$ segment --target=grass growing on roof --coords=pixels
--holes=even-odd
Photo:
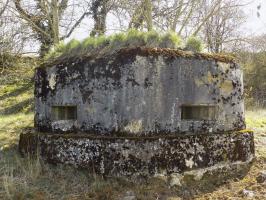
[[[85,38],[81,43],[82,50],[83,49],[90,49],[95,47],[95,38],[91,37],[87,37],[89,38]]]
[[[78,40],[74,39],[71,40],[71,41],[67,43],[66,48],[66,50],[73,49],[71,48],[76,48],[80,43]]]
[[[77,48],[75,48],[75,54],[73,55],[77,55],[90,54],[94,52],[94,53],[99,51],[99,49],[102,49],[109,45],[110,45],[110,38],[107,37],[103,35],[102,36],[96,37],[88,37],[83,40]]]
[[[162,38],[161,37],[158,32],[154,31],[150,31],[146,33],[146,46],[148,47],[152,47],[159,46]]]
[[[194,36],[192,36],[188,38],[186,42],[185,48],[188,50],[196,52],[201,52],[203,49],[203,45],[202,41],[198,38]]]
[[[79,49],[80,45],[80,42],[78,40],[74,39],[73,39],[65,45],[62,45],[62,48],[61,46],[57,47],[62,49],[60,49],[61,54],[60,55],[64,54],[66,55],[70,55],[70,56],[74,54],[75,54],[75,53],[78,47]]]
[[[65,44],[62,42],[56,46],[45,56],[45,60],[47,61],[59,58],[63,58],[62,59],[74,56],[85,55],[97,55],[103,52],[112,52],[118,49],[126,47],[135,47],[139,46],[148,47],[159,47],[176,49],[181,47],[182,41],[180,37],[174,32],[167,32],[163,34],[160,34],[155,31],[143,32],[139,31],[135,29],[131,29],[124,33],[117,33],[109,36],[89,37],[80,42],[76,40],[71,40],[69,43]]]
[[[106,46],[110,44],[110,38],[107,37],[103,35],[100,36],[93,39],[95,39],[95,46],[98,47]]]
[[[126,37],[126,45],[129,47],[141,46],[145,46],[146,42],[146,35],[145,35],[146,33],[139,31],[135,29],[131,29],[127,32]]]
[[[180,47],[182,43],[182,40],[180,36],[179,36],[174,32],[171,31],[167,33],[162,36],[160,44],[160,47],[165,48],[170,48],[174,49]]]
[[[66,52],[66,47],[68,46],[62,41],[60,42],[56,45],[46,54],[44,58],[45,60],[52,59],[53,59],[60,56],[61,55]]]
[[[115,34],[111,36],[109,36],[111,43],[111,47],[115,48],[116,47],[122,46],[123,44],[126,40],[126,34],[124,33],[118,33],[116,34]]]

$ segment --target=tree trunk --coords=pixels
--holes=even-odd
[[[153,29],[152,16],[152,5],[151,0],[145,0],[145,9],[144,11],[147,24],[147,28],[149,32],[150,31]]]
[[[59,15],[58,10],[59,6],[58,4],[58,0],[52,0],[52,11],[51,15],[52,15],[51,17],[52,21],[50,27],[51,25],[52,31],[52,35],[53,41],[55,45],[59,43]]]
[[[48,53],[50,49],[54,44],[54,42],[49,39],[40,39],[38,40],[42,43],[41,44],[39,52],[41,58],[42,58]]]
[[[107,8],[107,4],[109,0],[96,0],[93,2],[92,9],[93,16],[94,22],[94,27],[90,34],[90,35],[94,37],[95,36],[103,35],[105,33],[106,29],[106,17],[108,12]]]
[[[151,0],[143,0],[141,3],[135,10],[131,20],[129,24],[129,28],[139,29],[143,24],[145,21],[147,26],[148,31],[150,31],[153,29],[152,14],[152,4]]]

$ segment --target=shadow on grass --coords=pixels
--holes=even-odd
[[[0,110],[0,115],[5,115],[16,114],[20,112],[24,109],[26,108],[26,111],[25,112],[27,113],[31,111],[33,111],[34,106],[33,102],[34,104],[34,98],[31,98],[27,99],[23,101],[6,108]]]
[[[10,97],[15,97],[31,89],[32,87],[33,89],[33,87],[32,83],[27,83],[29,84],[23,85],[23,86],[19,88],[14,90],[14,91],[4,94],[1,96],[0,95],[0,100],[3,100]]]

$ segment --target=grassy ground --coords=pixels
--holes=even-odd
[[[266,157],[266,109],[262,110],[256,109],[248,111],[247,110],[246,117],[247,128],[252,129],[255,133],[255,141],[257,153],[258,155]]]
[[[33,60],[26,59],[24,60],[18,61],[17,67],[12,67],[5,69],[0,69],[0,148],[2,149],[17,144],[18,136],[19,131],[24,127],[33,125],[33,81],[34,67],[37,63]]]
[[[120,179],[104,179],[89,173],[85,170],[78,170],[71,167],[59,165],[55,166],[44,163],[39,159],[22,158],[17,152],[17,144],[19,135],[22,129],[33,125],[32,98],[33,87],[32,81],[33,71],[32,64],[23,64],[19,69],[13,68],[0,74],[0,199],[12,199],[16,200],[33,199],[39,200],[46,199],[66,199],[64,200],[81,199],[95,200],[122,199],[120,198],[127,195],[129,200],[132,193],[139,200],[159,199],[164,200],[176,200],[188,197],[185,199],[198,199],[202,200],[209,199],[244,199],[242,189],[251,190],[255,193],[254,199],[266,199],[266,185],[258,184],[256,178],[259,172],[266,169],[266,110],[251,110],[246,113],[246,120],[248,128],[255,130],[255,138],[257,158],[250,170],[242,179],[236,179],[227,181],[222,185],[208,190],[208,188],[203,192],[198,191],[198,194],[192,198],[188,191],[184,188],[170,187],[166,180],[155,178],[150,179],[138,184],[134,184],[128,180]]]

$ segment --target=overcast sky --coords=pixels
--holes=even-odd
[[[243,8],[244,11],[247,15],[247,22],[244,24],[243,29],[245,31],[250,34],[256,35],[264,33],[266,33],[266,0],[254,0],[254,1]],[[259,11],[260,17],[257,17],[257,6],[260,5],[261,5],[261,7]]]

